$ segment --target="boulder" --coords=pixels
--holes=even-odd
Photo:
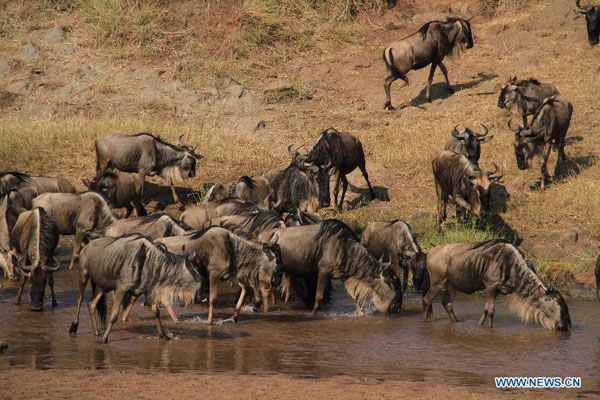
[[[26,92],[27,90],[27,83],[24,81],[14,81],[9,84],[6,88],[7,92],[18,94],[22,94]]]
[[[19,53],[21,57],[29,59],[36,59],[40,57],[40,54],[38,50],[30,43],[28,43],[20,48]]]
[[[58,28],[55,28],[49,31],[48,31],[44,37],[44,39],[47,43],[54,44],[62,43],[65,39],[65,33],[62,29]]]

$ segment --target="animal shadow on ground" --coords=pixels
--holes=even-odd
[[[488,229],[496,233],[503,239],[518,246],[519,246],[522,241],[522,238],[520,238],[515,230],[510,227],[503,219],[500,215],[494,213],[484,221],[480,221],[479,226],[480,229]]]
[[[144,189],[144,198],[143,202],[145,206],[152,200],[157,200],[156,210],[164,210],[169,205],[174,204],[172,194],[169,185],[160,185],[146,181]],[[180,200],[185,204],[197,203],[196,192],[190,188],[186,187],[176,186],[175,189]]]
[[[359,194],[359,196],[354,199],[347,201],[347,211],[358,209],[367,205],[374,200],[378,200],[388,202],[390,201],[389,193],[388,188],[380,186],[373,186],[373,190],[375,193],[375,198],[371,199],[370,194],[368,187],[363,188],[359,187],[349,184],[349,191],[353,193]]]
[[[550,185],[559,183],[566,178],[579,175],[584,170],[591,167],[596,164],[598,160],[598,156],[594,155],[567,157],[566,161],[560,161],[556,174],[550,182],[546,182],[546,187],[550,186]],[[541,186],[541,179],[534,184],[530,186],[531,190],[539,190]],[[549,172],[553,172],[552,171],[549,166]]]
[[[464,89],[470,89],[484,82],[497,78],[498,75],[492,74],[487,74],[483,72],[477,73],[478,78],[472,80],[468,82],[452,85],[453,89],[457,92]],[[438,82],[431,85],[431,100],[433,101],[437,99],[445,99],[453,95],[448,90],[448,88],[445,82]],[[421,106],[428,103],[425,97],[426,89],[426,83],[419,94],[419,95],[411,100],[410,103],[403,105],[402,108],[409,106],[420,108],[422,108]]]

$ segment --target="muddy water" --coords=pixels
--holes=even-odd
[[[591,301],[569,301],[573,330],[567,333],[545,331],[532,324],[525,325],[509,312],[503,299],[497,306],[496,327],[492,330],[477,326],[476,322],[485,301],[480,297],[457,297],[454,308],[461,323],[451,324],[439,302],[434,304],[434,319],[426,325],[419,320],[420,301],[416,294],[408,293],[401,316],[355,315],[352,301],[340,287],[335,290],[332,305],[315,318],[297,304],[277,305],[274,312],[266,314],[244,310],[238,324],[205,325],[206,309],[202,306],[175,309],[183,321],[174,325],[163,312],[163,322],[173,340],[158,340],[150,311],[139,302],[135,307],[129,322],[117,322],[107,345],[102,345],[92,333],[90,320],[84,303],[78,337],[71,337],[66,333],[75,313],[77,273],[65,270],[56,273],[55,280],[59,305],[52,310],[47,299],[43,314],[28,311],[28,293],[22,306],[15,306],[16,282],[0,280],[0,340],[7,340],[11,346],[0,357],[0,368],[61,368],[158,370],[169,371],[228,372],[246,374],[282,373],[297,377],[321,378],[340,374],[381,379],[410,379],[469,385],[493,385],[493,376],[581,376],[586,390],[600,391],[600,305]],[[217,316],[221,319],[229,317],[235,294],[230,290],[220,300]]]

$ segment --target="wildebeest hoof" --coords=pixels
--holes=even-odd
[[[233,316],[231,317],[224,320],[223,319],[223,323],[231,323],[229,322],[237,323],[237,317],[233,317]]]
[[[387,101],[384,105],[384,107],[382,108],[392,111],[396,109],[392,106],[392,105],[390,101]]]
[[[52,300],[52,307],[54,307],[58,305],[58,302],[54,300],[53,302]]]
[[[69,330],[69,334],[72,335],[76,334],[76,333],[78,329],[78,324],[72,323],[70,326]]]
[[[108,343],[108,339],[101,339],[101,341],[99,341],[103,344],[107,344]]]
[[[162,335],[160,335],[159,338],[163,340],[167,340],[167,341],[171,339],[165,334]]]

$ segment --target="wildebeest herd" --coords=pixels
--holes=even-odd
[[[66,179],[35,176],[20,172],[0,172],[0,264],[7,278],[20,277],[21,284],[16,301],[19,305],[25,285],[30,282],[30,310],[42,312],[46,285],[50,287],[53,307],[56,303],[52,275],[61,265],[54,255],[60,235],[74,235],[74,245],[69,268],[79,268],[79,285],[76,316],[68,331],[74,335],[78,330],[80,310],[87,285],[91,284],[92,294],[88,303],[94,334],[100,335],[96,312],[105,328],[102,339],[105,343],[122,307],[125,321],[136,299],[143,294],[155,318],[159,336],[167,338],[160,319],[160,308],[165,307],[174,321],[179,320],[170,304],[208,301],[208,324],[213,324],[218,282],[228,281],[240,286],[239,297],[230,320],[236,322],[248,294],[266,311],[279,298],[298,297],[314,315],[329,299],[333,280],[339,280],[355,302],[357,314],[368,301],[382,313],[400,313],[410,273],[413,287],[423,295],[423,321],[432,315],[432,300],[440,290],[445,289],[442,303],[453,323],[457,320],[451,303],[457,291],[469,294],[483,290],[488,298],[478,324],[492,327],[497,294],[510,295],[510,304],[524,320],[533,318],[546,329],[570,330],[571,322],[567,306],[559,291],[544,283],[516,246],[503,240],[468,243],[443,244],[424,254],[411,227],[402,220],[375,222],[366,227],[361,236],[337,219],[322,220],[318,210],[330,206],[330,176],[334,176],[334,206],[341,210],[348,185],[346,175],[358,168],[366,181],[371,198],[377,197],[368,176],[362,143],[353,135],[330,128],[323,131],[311,150],[289,147],[289,165],[267,171],[261,176],[243,176],[233,183],[213,185],[207,192],[203,204],[188,206],[178,220],[167,214],[147,214],[143,205],[145,176],[159,176],[168,183],[175,203],[180,203],[174,183],[195,176],[198,145],[172,144],[150,133],[104,135],[95,141],[96,167],[94,177],[83,181],[89,191],[78,193]],[[559,153],[557,164],[566,158],[564,146],[574,107],[553,86],[532,79],[521,80],[508,78],[498,97],[498,106],[521,116],[523,125],[515,128],[509,119],[506,126],[515,133],[514,148],[518,169],[528,169],[534,156],[543,157],[541,190],[550,182],[546,164],[553,146]],[[497,166],[486,173],[479,168],[482,144],[494,139],[484,124],[480,133],[458,125],[452,129],[444,149],[431,161],[438,204],[438,229],[442,230],[448,202],[455,205],[458,219],[485,218],[490,212],[491,185],[502,178]],[[427,101],[435,69],[439,66],[452,92],[443,58],[448,54],[474,47],[470,22],[462,18],[449,18],[445,21],[433,21],[383,51],[383,60],[390,75],[385,79],[386,108],[391,109],[390,85],[399,78],[408,84],[407,72],[431,65],[426,95]],[[582,6],[575,4],[585,11],[591,45],[598,42],[600,7]],[[107,293],[113,292],[113,306],[106,326]],[[123,219],[115,217],[116,208],[127,208]],[[600,257],[596,269],[596,278],[600,281]],[[134,208],[138,216],[129,218]]]

